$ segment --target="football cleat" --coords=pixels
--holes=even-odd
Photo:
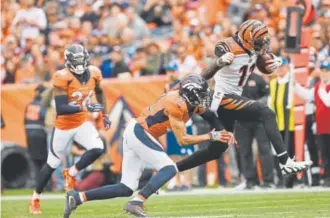
[[[295,161],[290,158],[289,157],[285,165],[280,164],[280,167],[282,175],[288,175],[297,173],[302,171],[307,170],[307,168],[311,166],[314,163],[311,161],[305,161],[297,162]]]
[[[75,181],[76,181],[75,177],[71,176],[69,173],[69,168],[67,168],[62,171],[62,175],[65,181],[64,188],[67,191],[73,190],[75,186]]]
[[[78,207],[76,200],[74,196],[75,195],[75,191],[68,191],[66,195],[66,202],[64,212],[64,216],[62,217],[67,218],[69,218],[71,213]]]
[[[147,215],[144,210],[143,206],[143,202],[137,201],[130,201],[125,205],[124,210],[124,211],[133,215],[137,217],[147,217]]]
[[[40,200],[38,199],[31,199],[30,202],[29,209],[31,214],[33,214],[38,215],[36,214],[41,214],[40,205]]]

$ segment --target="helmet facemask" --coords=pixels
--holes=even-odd
[[[264,54],[269,50],[270,40],[269,36],[268,35],[263,38],[260,38],[253,40],[253,46],[255,54],[259,55],[263,55]]]
[[[78,53],[73,53],[69,51],[65,51],[65,66],[72,72],[78,75],[82,75],[86,70],[88,65],[89,56],[87,52],[87,51],[82,52]]]

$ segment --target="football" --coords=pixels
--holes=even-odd
[[[267,54],[260,55],[258,56],[256,61],[256,65],[259,71],[265,74],[271,74],[272,72],[266,70],[266,65],[267,67],[266,61],[272,59],[274,59],[274,55],[270,53],[265,53]]]

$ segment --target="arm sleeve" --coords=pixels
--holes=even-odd
[[[55,100],[56,110],[57,115],[64,115],[78,113],[82,111],[80,106],[76,106],[70,105],[68,103],[68,97],[64,95],[58,95],[60,96],[55,96]]]
[[[296,84],[295,87],[295,91],[298,96],[307,101],[313,101],[314,99],[314,88],[312,89],[308,89],[303,87],[299,84]]]
[[[318,94],[321,99],[323,102],[327,107],[330,107],[330,92],[327,93],[325,88],[324,87],[320,87],[318,91]]]
[[[200,114],[201,117],[210,124],[212,130],[214,127],[216,130],[217,131],[223,130],[224,128],[224,127],[222,123],[215,114],[215,113],[209,110],[207,110],[202,114]]]

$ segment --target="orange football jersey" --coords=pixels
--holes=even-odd
[[[52,80],[53,86],[62,90],[66,91],[67,93],[69,104],[74,105],[82,105],[90,102],[93,95],[96,85],[100,83],[102,79],[102,76],[100,71],[97,67],[93,66],[88,66],[89,75],[89,79],[84,83],[78,80],[74,74],[67,69],[63,69],[58,71],[54,73]],[[75,128],[79,126],[87,120],[88,120],[88,115],[86,111],[81,112],[72,114],[65,115],[61,115],[57,116],[55,122],[54,120],[54,125],[56,128],[66,130]]]
[[[184,99],[180,95],[179,97],[178,91],[171,91],[164,94],[159,98],[155,104],[149,107],[145,108],[141,114],[137,119],[137,122],[149,133],[156,138],[157,138],[166,133],[168,129],[172,129],[169,121],[169,115],[174,116],[183,121],[187,122],[192,114],[197,110],[189,110],[187,105]]]

